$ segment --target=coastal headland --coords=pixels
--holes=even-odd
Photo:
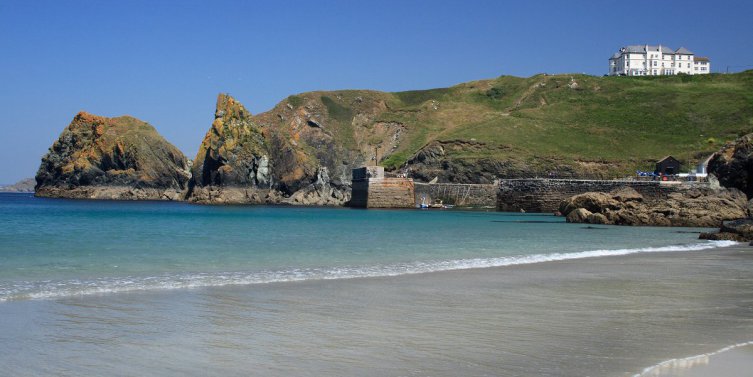
[[[36,177],[37,196],[101,199],[132,199],[175,200],[211,204],[242,204],[349,205],[353,191],[352,170],[361,166],[382,165],[389,176],[411,178],[416,202],[429,199],[457,206],[492,208],[505,211],[555,212],[568,197],[589,192],[605,192],[631,186],[648,202],[699,191],[714,195],[722,191],[696,183],[691,186],[623,179],[635,175],[635,171],[651,169],[658,158],[670,152],[687,168],[707,161],[710,173],[719,175],[721,184],[751,194],[747,183],[750,136],[737,139],[753,129],[744,119],[753,119],[753,107],[747,99],[753,88],[753,70],[735,74],[638,78],[543,74],[527,78],[505,76],[461,84],[448,88],[391,93],[362,90],[303,93],[289,96],[269,111],[253,116],[238,100],[224,93],[218,96],[212,123],[193,160],[189,160],[145,122],[129,117],[108,118],[80,112],[44,157]]]

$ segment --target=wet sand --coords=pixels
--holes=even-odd
[[[0,369],[15,375],[189,375],[346,376],[634,376],[665,361],[712,353],[728,346],[753,341],[753,248],[744,246],[699,251],[651,253],[389,277],[219,287],[184,290],[141,292],[51,300],[8,302],[0,305]],[[745,356],[749,347],[709,357],[708,365],[716,376],[739,376],[731,372],[752,364]],[[668,376],[693,374],[658,374]]]

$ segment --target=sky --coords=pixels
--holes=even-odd
[[[684,46],[699,55],[711,57],[714,72],[753,69],[753,2],[739,1],[501,1],[388,0],[372,1],[195,1],[191,0],[65,1],[0,0],[0,183],[12,183],[35,174],[42,157],[79,110],[110,117],[128,114],[154,125],[162,135],[192,159],[212,121],[217,93],[230,93],[253,113],[264,112],[291,94],[315,90],[360,89],[396,91],[445,87],[468,81],[510,75],[526,77],[539,73],[583,73],[595,75],[606,74],[608,58],[622,46],[633,44],[662,44],[675,49]]]

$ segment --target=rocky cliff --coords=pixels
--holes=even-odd
[[[753,134],[748,134],[732,142],[727,143],[721,150],[713,155],[708,165],[708,172],[714,174],[718,179],[721,185],[730,188],[736,188],[746,193],[748,198],[753,198]]]
[[[327,129],[330,123],[328,114],[310,105],[307,109],[287,103],[262,116],[254,117],[244,106],[229,95],[221,94],[217,98],[214,120],[201,145],[194,161],[188,199],[193,202],[208,203],[279,203],[321,205],[341,205],[348,201],[350,196],[350,169],[364,159],[341,147],[334,139],[333,131]]]
[[[621,188],[608,193],[592,192],[576,195],[562,202],[559,209],[562,215],[566,216],[568,222],[599,224],[667,226],[707,227],[718,227],[722,221],[739,219],[747,216],[747,201],[745,195],[737,189],[728,189],[692,188],[682,192],[669,193],[666,198],[655,198],[649,201],[632,188]]]
[[[291,95],[266,112],[254,116],[229,95],[219,95],[214,118],[198,152],[186,199],[203,203],[285,203],[338,205],[349,201],[351,168],[380,163],[390,173],[405,174],[419,182],[490,183],[496,179],[544,177],[609,179],[634,174],[636,169],[652,171],[656,158],[671,153],[680,159],[687,168],[718,149],[718,140],[729,140],[750,129],[753,107],[747,99],[753,87],[753,70],[737,74],[646,78],[596,77],[581,75],[537,75],[526,79],[508,76],[459,84],[453,87],[391,93],[363,90],[318,91]],[[139,152],[139,166],[130,163],[134,153],[112,149],[116,144],[104,130],[120,135],[129,130],[117,124],[139,122],[125,116],[106,121],[87,114],[80,114],[82,127],[75,138],[63,135],[44,162],[38,179],[42,195],[63,195],[75,188],[99,186],[159,190],[166,187],[178,192],[188,177],[181,164],[158,152],[153,158]],[[748,180],[731,173],[722,182],[743,189]],[[127,196],[158,196],[131,191]],[[95,194],[84,192],[74,195],[87,197]]]
[[[151,125],[129,116],[110,118],[79,112],[43,158],[36,178],[36,196],[100,199],[133,199],[174,200],[181,199],[190,177],[188,161],[178,149],[166,141]]]

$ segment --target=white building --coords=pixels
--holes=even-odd
[[[631,45],[622,48],[609,59],[609,75],[638,76],[654,75],[699,74],[707,74],[711,72],[710,60],[706,57],[696,57],[694,53],[683,47],[673,50],[665,46]]]

